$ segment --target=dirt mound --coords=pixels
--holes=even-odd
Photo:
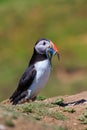
[[[36,101],[31,103],[27,103],[19,105],[13,106],[9,104],[8,100],[1,103],[0,108],[0,124],[4,126],[6,130],[10,130],[14,128],[14,130],[25,130],[29,129],[38,130],[45,130],[43,129],[52,130],[50,129],[57,130],[55,129],[62,130],[86,130],[87,128],[87,92],[83,92],[78,94],[69,96],[63,96],[55,97],[43,100],[44,101]]]

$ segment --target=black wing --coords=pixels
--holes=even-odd
[[[36,73],[36,71],[34,65],[30,65],[32,66],[28,67],[22,76],[19,82],[19,84],[17,88],[10,98],[10,101],[14,103],[12,104],[17,104],[19,100],[20,100],[26,96],[27,92],[27,90],[32,83],[35,77]]]

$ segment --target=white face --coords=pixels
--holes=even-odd
[[[36,44],[35,49],[39,54],[46,54],[46,49],[50,47],[50,41],[46,40],[41,40]]]

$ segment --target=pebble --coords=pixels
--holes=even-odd
[[[5,126],[0,124],[0,130],[6,130]]]

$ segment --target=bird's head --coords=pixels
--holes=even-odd
[[[41,54],[45,54],[49,60],[51,60],[53,55],[57,54],[59,60],[59,53],[58,49],[55,44],[51,43],[53,42],[47,39],[41,39],[37,41],[35,45],[35,49],[37,53]]]

